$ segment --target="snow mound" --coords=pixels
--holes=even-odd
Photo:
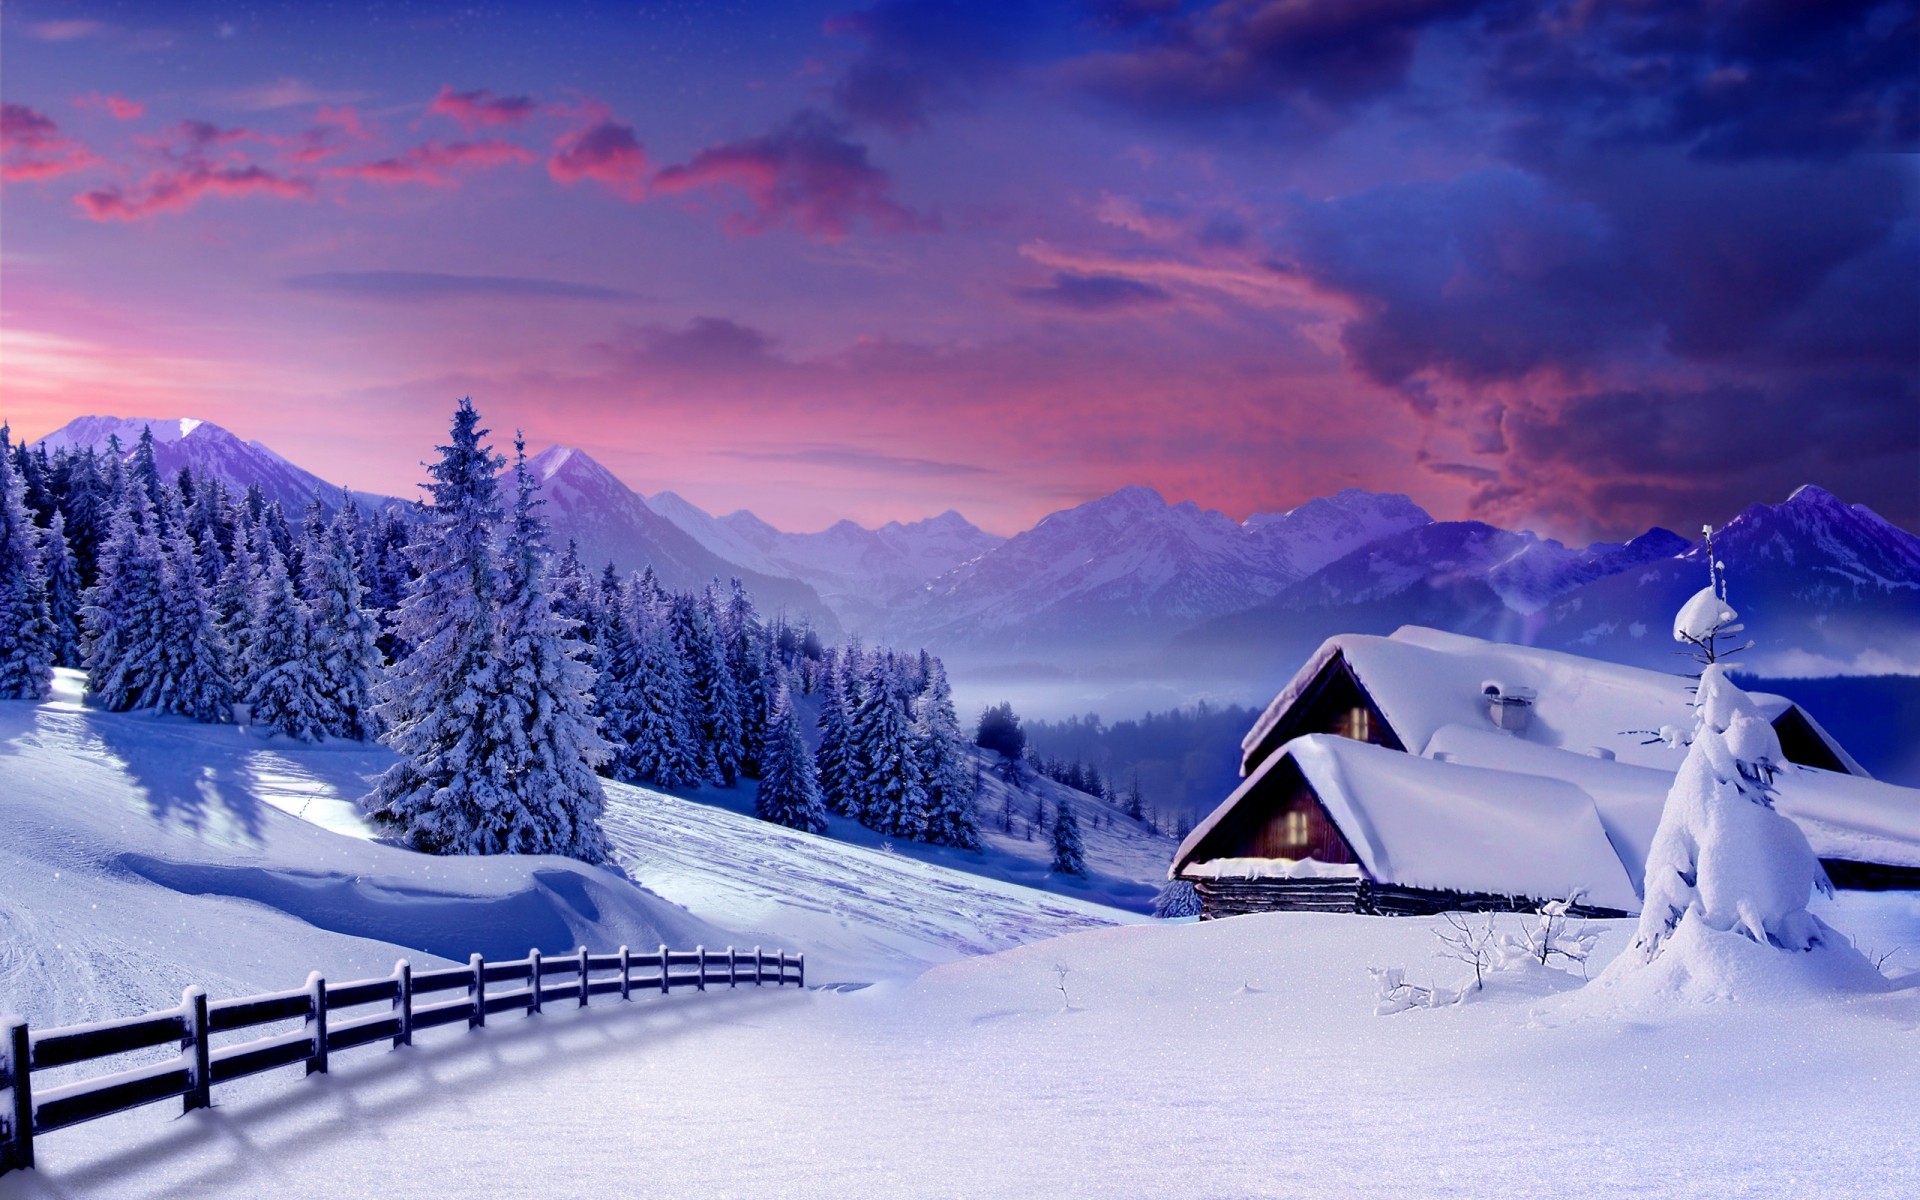
[[[1785,952],[1737,933],[1713,927],[1696,912],[1688,912],[1651,962],[1641,962],[1632,949],[1621,955],[1587,987],[1567,998],[1560,1010],[1571,1015],[1609,1015],[1627,1012],[1645,1013],[1708,1004],[1802,1004],[1895,990],[1899,985],[1885,977],[1842,936],[1814,917],[1822,936],[1809,950]]]

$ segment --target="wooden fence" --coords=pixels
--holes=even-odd
[[[590,954],[584,946],[572,954],[489,963],[476,953],[467,966],[415,972],[403,958],[389,977],[332,984],[315,972],[301,989],[211,1002],[201,987],[186,988],[180,1007],[130,1018],[37,1031],[17,1017],[0,1016],[0,1173],[33,1166],[35,1136],[136,1107],[181,1096],[186,1112],[210,1106],[213,1086],[277,1068],[303,1063],[306,1075],[327,1072],[331,1053],[387,1040],[393,1048],[411,1044],[415,1031],[462,1022],[475,1029],[500,1012],[540,1013],[546,1003],[572,1001],[585,1008],[593,996],[667,993],[676,988],[775,984],[805,986],[805,956],[748,952],[670,951],[664,944],[651,954]],[[142,1050],[178,1046],[177,1057],[36,1091],[32,1074]],[[214,1035],[298,1020],[303,1028],[214,1048]],[[339,1015],[371,1005],[385,1005],[385,1011]],[[457,990],[465,995],[444,1001],[434,998]]]

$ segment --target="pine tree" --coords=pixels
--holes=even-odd
[[[1086,878],[1088,871],[1078,821],[1071,802],[1063,797],[1057,801],[1053,837],[1053,857],[1049,867],[1049,872]]]
[[[770,638],[745,587],[738,578],[731,580],[731,591],[724,613],[723,629],[726,642],[726,661],[733,684],[740,721],[741,772],[750,777],[760,778],[765,751],[765,744],[771,725],[775,684],[769,666],[772,657]]]
[[[594,689],[594,715],[611,751],[607,766],[612,777],[628,782],[640,782],[640,757],[636,752],[636,738],[641,730],[636,718],[640,695],[639,685],[644,664],[642,648],[630,621],[622,592],[609,564],[601,583],[600,599],[593,608],[593,661],[598,673]]]
[[[697,738],[703,777],[722,786],[731,787],[738,781],[740,765],[740,718],[721,639],[715,620],[716,604],[710,588],[699,597],[684,595],[674,597],[671,610],[674,642],[686,667],[688,723]]]
[[[582,645],[574,636],[576,621],[556,613],[547,589],[546,526],[538,512],[537,481],[527,466],[524,440],[516,436],[515,504],[503,551],[498,626],[498,658],[507,741],[503,748],[504,784],[493,827],[503,836],[489,851],[562,854],[588,861],[605,861],[609,850],[598,822],[606,801],[594,768],[608,760],[608,747],[597,731],[590,705],[591,670],[580,660]]]
[[[924,841],[928,824],[927,797],[912,742],[911,730],[891,667],[883,656],[875,655],[869,660],[860,699],[849,720],[862,822],[882,834]]]
[[[349,501],[340,508],[316,547],[309,549],[307,594],[315,657],[323,680],[321,720],[328,735],[366,741],[378,731],[374,713],[374,695],[381,664],[378,646],[379,622],[364,604],[357,562],[358,524],[355,506]]]
[[[927,798],[928,821],[924,840],[973,850],[981,847],[974,810],[978,783],[959,723],[944,668],[940,660],[927,658],[924,653],[916,673],[925,680],[925,689],[914,701],[913,741]]]
[[[396,632],[399,608],[414,578],[407,550],[412,536],[410,528],[399,512],[391,508],[369,527],[366,550],[361,559],[364,602],[375,614],[380,624],[378,646],[384,662],[394,662],[405,656],[408,649],[400,640]]]
[[[857,818],[860,814],[860,785],[856,774],[851,742],[844,676],[837,656],[829,652],[823,665],[822,704],[818,724],[820,735],[815,761],[824,801],[832,811]]]
[[[231,723],[234,698],[227,648],[219,634],[202,579],[195,548],[178,495],[167,496],[167,522],[161,540],[165,560],[162,566],[161,674],[153,690],[152,707],[207,723]]]
[[[81,636],[81,611],[84,605],[84,590],[78,565],[65,534],[65,514],[56,507],[53,513],[51,526],[41,532],[41,562],[46,581],[49,617],[54,627],[54,666],[79,669],[84,660]]]
[[[668,788],[696,787],[709,777],[709,764],[703,760],[700,738],[688,718],[690,686],[685,665],[666,619],[650,614],[644,604],[645,587],[634,588],[640,625],[635,634],[640,663],[629,693],[628,756],[634,778]]]
[[[9,447],[10,431],[0,424],[0,698],[44,700],[51,694],[52,671],[57,651],[57,631],[49,613],[47,583],[36,529],[25,499],[25,484]]]
[[[252,663],[253,619],[258,597],[259,573],[251,528],[243,521],[236,526],[232,553],[213,592],[212,603],[213,620],[227,649],[231,678],[236,696],[244,697],[250,691],[253,681],[249,673]]]
[[[759,818],[808,832],[825,833],[828,823],[812,757],[807,751],[789,693],[784,684],[774,684],[774,710],[765,742],[763,774],[756,793],[755,812]]]
[[[152,705],[152,691],[163,671],[163,569],[158,542],[153,532],[150,505],[142,488],[122,486],[110,537],[102,550],[98,583],[89,592],[82,614],[86,637],[87,693],[108,711],[123,711]]]
[[[250,724],[306,741],[315,741],[326,733],[323,722],[325,681],[318,670],[306,608],[295,593],[287,568],[276,548],[268,544],[266,565],[250,625],[253,634],[245,673],[251,684],[246,695]]]
[[[382,682],[377,712],[385,728],[384,740],[400,758],[378,780],[366,806],[379,818],[399,828],[415,849],[442,854],[482,852],[503,842],[494,817],[499,805],[507,739],[498,668],[495,609],[499,571],[492,532],[501,518],[497,476],[502,460],[481,443],[485,434],[470,400],[462,399],[454,414],[450,443],[440,447],[441,458],[429,467],[433,502],[409,551],[419,573],[401,606],[396,633],[409,650]]]

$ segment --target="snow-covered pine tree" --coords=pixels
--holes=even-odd
[[[891,666],[883,655],[870,656],[860,697],[849,721],[861,822],[884,835],[925,841],[928,822],[927,797],[914,751],[911,725]]]
[[[928,818],[924,841],[975,850],[980,847],[975,810],[978,781],[968,749],[968,741],[960,727],[943,663],[923,653],[915,673],[925,680],[925,689],[914,699],[913,741],[927,799]]]
[[[861,793],[851,741],[850,716],[846,701],[846,687],[840,656],[828,650],[822,663],[821,710],[818,720],[820,735],[815,762],[824,801],[831,810],[858,819],[861,813]]]
[[[59,497],[58,502],[66,523],[66,537],[78,568],[83,591],[96,583],[101,550],[110,535],[113,512],[108,484],[102,473],[99,457],[90,446],[77,453],[65,453],[56,460],[50,476],[50,483]]]
[[[701,751],[701,741],[688,717],[690,687],[685,666],[666,616],[655,612],[647,602],[648,588],[635,586],[630,607],[639,622],[635,634],[640,661],[630,692],[629,757],[634,778],[668,788],[696,787],[709,777]]]
[[[325,734],[323,693],[327,684],[318,670],[306,608],[295,592],[285,563],[270,542],[250,624],[252,634],[245,674],[250,683],[246,696],[250,724],[306,741],[316,741]]]
[[[504,462],[482,443],[485,432],[469,399],[461,399],[454,414],[450,442],[440,447],[441,459],[429,466],[433,501],[409,550],[418,574],[401,605],[396,633],[409,650],[381,682],[377,713],[386,730],[382,738],[400,759],[380,777],[365,805],[378,818],[398,828],[413,847],[433,854],[475,853],[503,843],[503,832],[495,827],[507,739],[498,672],[495,613],[499,571],[493,533],[501,517],[497,473]]]
[[[51,694],[52,671],[56,656],[57,631],[49,612],[47,584],[36,525],[25,502],[25,483],[9,446],[10,430],[0,424],[0,698],[44,700]]]
[[[212,610],[216,626],[227,648],[230,674],[236,696],[243,698],[250,691],[253,682],[249,672],[252,663],[253,617],[258,602],[259,570],[252,529],[243,519],[236,523],[232,552],[212,596]]]
[[[64,513],[56,507],[51,526],[41,532],[41,562],[46,581],[49,618],[54,626],[54,665],[58,667],[79,668],[83,663],[80,614],[84,604],[84,590],[78,565],[66,537]]]
[[[1162,920],[1201,916],[1202,908],[1200,898],[1193,883],[1184,879],[1174,879],[1168,881],[1157,894],[1152,915]]]
[[[315,658],[323,680],[321,723],[330,736],[365,741],[377,734],[374,694],[381,668],[378,619],[365,605],[355,548],[360,544],[356,504],[346,497],[316,546],[309,548],[307,600]]]
[[[143,488],[122,486],[110,536],[102,549],[98,582],[89,592],[82,614],[85,636],[89,696],[108,711],[125,711],[153,704],[151,693],[163,670],[163,568],[158,541],[154,535],[149,502]]]
[[[741,728],[741,773],[757,779],[761,774],[766,739],[771,725],[775,683],[770,672],[771,641],[748,592],[737,577],[730,582],[731,591],[723,614],[727,666],[733,682]]]
[[[364,604],[375,613],[380,625],[378,644],[384,662],[395,662],[408,651],[395,632],[399,608],[415,575],[407,553],[413,531],[399,512],[390,508],[369,525],[361,561]]]
[[[774,709],[765,740],[762,775],[756,792],[755,813],[762,819],[809,832],[820,833],[827,831],[826,813],[812,756],[808,753],[788,689],[783,682],[774,683]]]
[[[1080,828],[1072,803],[1063,797],[1057,800],[1053,830],[1053,854],[1049,869],[1052,873],[1084,877],[1088,874]]]
[[[187,526],[196,546],[203,585],[209,594],[215,590],[229,560],[233,543],[232,508],[223,482],[218,477],[208,477],[197,482],[192,500],[187,509]]]
[[[220,636],[204,584],[193,538],[188,529],[185,511],[177,493],[166,496],[167,519],[160,538],[165,560],[162,565],[162,672],[153,690],[152,707],[207,723],[230,723],[233,719],[234,694],[227,646]]]
[[[591,610],[593,622],[593,662],[598,673],[593,692],[593,710],[600,732],[609,745],[608,774],[625,782],[641,782],[636,740],[641,731],[636,721],[644,654],[629,617],[621,588],[609,563],[600,586],[600,597]]]
[[[503,721],[509,736],[503,748],[503,786],[494,826],[504,837],[490,852],[553,853],[597,863],[608,858],[608,847],[598,822],[606,803],[596,768],[610,756],[591,712],[592,671],[580,659],[582,644],[573,636],[578,623],[555,612],[547,586],[546,525],[538,513],[538,482],[527,466],[524,439],[515,435],[515,505],[503,548],[497,642]]]
[[[151,427],[143,426],[141,434],[127,463],[127,486],[138,487],[142,492],[150,513],[155,521],[165,521],[166,506],[163,491],[164,485],[158,470]],[[115,447],[117,459],[117,443],[109,443]]]
[[[717,602],[711,586],[698,595],[678,595],[672,602],[672,627],[675,644],[686,666],[689,725],[697,737],[704,778],[723,786],[732,787],[739,779],[741,755],[741,723],[722,638],[717,625]]]

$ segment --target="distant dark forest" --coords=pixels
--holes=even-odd
[[[1194,706],[1107,724],[1094,713],[1057,722],[1023,720],[1030,753],[1033,757],[1085,763],[1096,768],[1113,790],[1125,793],[1137,772],[1144,805],[1158,814],[1161,827],[1175,830],[1200,819],[1226,797],[1239,782],[1239,742],[1258,716],[1258,710],[1238,705],[1219,707],[1203,702]]]

